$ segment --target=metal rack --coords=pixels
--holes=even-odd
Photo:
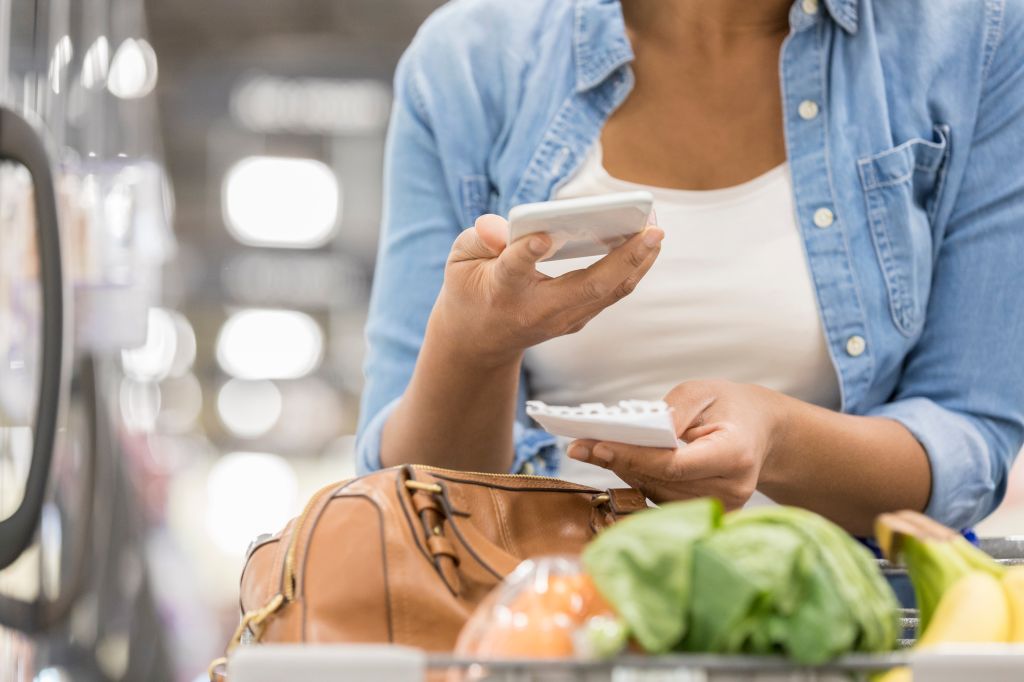
[[[536,660],[518,660],[481,662],[434,655],[427,659],[428,679],[449,682],[624,682],[744,682],[755,680],[762,682],[821,682],[867,680],[870,675],[909,663],[906,654],[895,653],[886,655],[851,655],[821,666],[800,666],[779,657],[700,655],[681,655],[650,657],[640,656],[625,656],[608,661]]]
[[[625,656],[606,661],[582,661],[561,659],[467,660],[393,645],[293,645],[240,646],[229,660],[226,680],[230,682],[275,682],[298,679],[308,682],[540,682],[853,682],[870,680],[874,674],[907,664],[913,671],[915,682],[959,682],[974,679],[990,682],[1019,682],[1024,668],[1024,645],[965,645],[919,652],[850,655],[820,666],[800,666],[780,657],[726,656],[717,655]]]

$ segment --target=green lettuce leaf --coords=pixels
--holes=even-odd
[[[599,534],[583,553],[583,564],[601,593],[616,610],[637,642],[649,653],[664,653],[675,647],[686,633],[688,611],[691,594],[693,549],[696,541],[710,534],[718,525],[723,514],[721,502],[706,498],[670,504],[633,515]]]

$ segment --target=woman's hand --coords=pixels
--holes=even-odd
[[[551,238],[540,233],[507,244],[508,222],[496,215],[484,215],[477,220],[475,226],[462,232],[452,247],[446,267],[444,283],[431,317],[429,335],[442,335],[444,345],[459,349],[460,358],[490,365],[517,361],[524,349],[549,339],[578,331],[603,309],[629,294],[650,268],[658,254],[664,232],[651,225],[589,267],[553,278],[536,271],[536,264],[551,248]]]
[[[693,381],[679,384],[664,399],[671,406],[678,436],[687,443],[673,450],[632,446],[616,443],[579,440],[571,444],[568,451],[570,457],[610,469],[626,482],[641,490],[655,503],[706,496],[718,497],[728,510],[742,507],[755,491],[763,468],[773,452],[779,434],[783,411],[782,395],[763,387],[720,381]]]

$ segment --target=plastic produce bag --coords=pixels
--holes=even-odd
[[[455,656],[476,659],[552,658],[585,658],[616,653],[625,644],[625,632],[608,604],[597,591],[592,580],[583,572],[580,560],[570,557],[545,557],[525,561],[484,599],[461,631],[454,650]]]

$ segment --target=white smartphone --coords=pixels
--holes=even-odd
[[[595,196],[524,204],[512,208],[509,215],[510,242],[535,233],[550,234],[553,243],[550,251],[541,260],[557,260],[606,254],[642,230],[648,223],[653,208],[653,195],[646,191],[633,191]]]

